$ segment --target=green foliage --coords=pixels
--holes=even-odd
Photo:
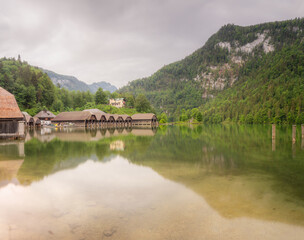
[[[196,116],[196,120],[199,122],[202,122],[202,116],[201,112],[198,112]]]
[[[150,102],[149,102],[144,94],[141,94],[137,96],[135,102],[135,107],[138,112],[148,112],[152,109],[151,108]]]
[[[182,60],[165,66],[151,76],[133,81],[121,89],[121,93],[130,92],[136,95],[145,94],[157,112],[167,111],[169,120],[185,120],[190,118],[187,113],[181,113],[180,109],[188,110],[199,107],[202,112],[203,122],[216,123],[227,121],[246,123],[303,123],[302,116],[304,106],[303,97],[304,59],[303,43],[304,33],[304,18],[298,18],[288,21],[274,22],[244,27],[229,24],[222,27],[217,33],[210,37],[204,46]],[[211,66],[218,67],[213,73],[216,78],[221,76],[227,78],[231,75],[237,77],[237,81],[231,86],[228,81],[222,90],[214,89],[207,84],[205,78],[198,80],[197,76],[202,76],[202,72],[208,75],[212,71]],[[260,34],[264,34],[275,51],[265,54],[262,44],[255,47],[252,53],[237,51],[238,47],[243,46],[256,40]],[[231,49],[219,47],[220,42],[230,43]],[[217,69],[229,63],[229,69],[222,72]],[[238,64],[233,61],[233,57],[241,57],[242,63]],[[213,97],[209,98],[203,97],[206,92]],[[191,118],[196,119],[196,114],[192,114]]]
[[[97,92],[95,94],[95,103],[98,104],[107,104],[108,102],[108,97],[106,93],[107,92],[104,92],[102,88],[98,88]]]
[[[168,121],[168,120],[167,116],[165,112],[162,112],[164,113],[160,113],[162,114],[158,116],[159,123],[167,123]]]
[[[138,112],[134,108],[135,104],[135,100],[133,95],[129,93],[124,95],[127,101],[127,108],[118,109],[118,108],[107,105],[109,97],[122,97],[119,93],[111,93],[108,91],[104,91],[100,87],[95,95],[88,91],[84,92],[76,91],[70,91],[64,88],[58,88],[61,86],[54,86],[48,75],[44,73],[39,69],[19,60],[3,58],[0,61],[0,86],[4,88],[15,95],[16,100],[21,110],[24,110],[33,116],[43,109],[47,109],[52,111],[56,114],[63,111],[80,111],[86,109],[97,108],[105,112],[112,113],[133,115]],[[138,98],[139,109],[143,112],[152,111],[150,104],[145,97],[144,99]]]
[[[238,81],[230,88],[226,89],[214,99],[211,100],[202,106],[203,116],[203,122],[216,123],[224,121],[229,118],[231,121],[251,124],[255,123],[262,124],[267,123],[290,124],[300,124],[304,123],[303,119],[304,107],[304,99],[303,95],[304,87],[304,43],[297,42],[293,45],[284,47],[279,51],[267,54],[262,57],[258,56],[254,57],[250,60],[241,68]]]

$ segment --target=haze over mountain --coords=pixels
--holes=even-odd
[[[185,110],[198,107],[202,111],[205,122],[221,122],[227,120],[246,122],[250,123],[255,122],[259,123],[270,122],[304,122],[304,99],[303,95],[304,87],[304,18],[294,20],[266,23],[245,27],[229,24],[222,27],[218,32],[211,36],[204,46],[182,60],[165,66],[151,76],[133,81],[118,91],[123,92],[144,93],[159,113],[163,111],[172,117],[176,117],[186,113]]]
[[[55,85],[59,85],[60,87],[65,88],[69,90],[82,91],[89,91],[93,93],[95,93],[98,89],[100,87],[105,91],[110,91],[111,93],[117,90],[116,86],[104,81],[92,83],[93,84],[86,84],[85,82],[81,81],[75,77],[74,76],[62,75],[49,70],[44,69],[40,69],[47,74]]]

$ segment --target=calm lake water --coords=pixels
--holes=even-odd
[[[304,143],[301,139],[299,128],[296,143],[292,144],[290,126],[277,127],[277,137],[275,143],[271,138],[271,126],[252,126],[221,125],[215,126],[181,127],[163,127],[156,129],[110,130],[95,130],[89,131],[73,129],[58,130],[50,129],[28,132],[25,141],[9,142],[0,142],[0,240],[13,239],[70,239],[77,240],[106,239],[147,240],[166,239],[170,240],[257,239],[304,239]]]

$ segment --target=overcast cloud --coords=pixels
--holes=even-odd
[[[70,0],[0,0],[0,57],[17,57],[19,53],[22,59],[32,64],[61,74],[72,75],[85,82],[90,83],[101,81],[106,81],[120,87],[132,80],[150,75],[164,65],[181,59],[203,46],[207,39],[223,25],[230,23],[244,26],[271,21],[291,19],[297,17],[304,17],[304,0],[257,0],[253,1],[239,0],[121,0]]]

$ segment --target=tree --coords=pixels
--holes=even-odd
[[[163,112],[159,117],[159,119],[158,119],[160,123],[167,123],[168,121],[168,120],[167,116],[165,112]]]
[[[58,99],[54,101],[53,105],[53,109],[55,112],[59,112],[63,111],[64,107],[62,101]]]
[[[150,103],[145,96],[146,95],[140,94],[139,94],[136,99],[135,102],[135,107],[138,112],[149,112],[151,110],[151,106]]]
[[[199,111],[196,115],[196,119],[198,122],[202,122],[202,113],[200,112]]]
[[[120,94],[116,92],[114,92],[111,94],[111,98],[116,99],[114,98],[119,98],[120,96]]]
[[[95,94],[95,103],[98,104],[107,104],[108,102],[107,95],[103,90],[102,88],[98,88],[97,92]]]
[[[129,93],[126,93],[122,95],[123,97],[126,101],[126,107],[133,108],[134,108],[135,104],[135,99],[133,95]]]

